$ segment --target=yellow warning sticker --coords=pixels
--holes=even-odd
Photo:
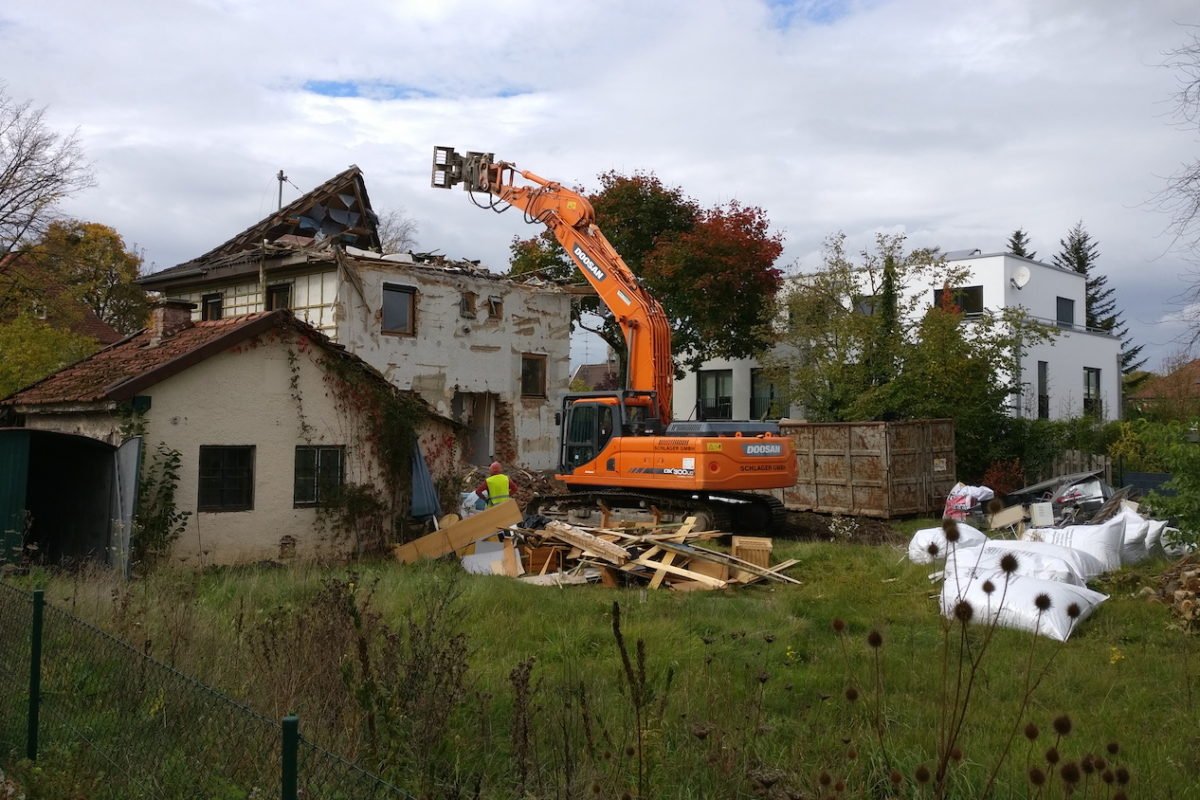
[[[718,442],[710,442],[706,443],[706,447],[707,451],[712,452],[718,452],[722,451],[722,443]]]

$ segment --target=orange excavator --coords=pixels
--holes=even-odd
[[[627,373],[622,390],[567,394],[563,401],[558,479],[568,486],[568,494],[539,497],[527,511],[587,525],[614,518],[669,522],[696,515],[698,530],[767,531],[777,527],[785,514],[781,501],[760,491],[795,485],[796,465],[792,443],[774,423],[734,421],[672,422],[673,365],[669,322],[660,303],[649,294],[595,224],[593,205],[579,193],[482,152],[458,153],[451,147],[434,147],[432,186],[448,189],[461,184],[477,205],[501,211],[513,206],[524,211],[526,222],[545,224],[617,320],[628,346]]]

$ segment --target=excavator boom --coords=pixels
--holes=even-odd
[[[457,153],[452,147],[434,147],[432,185],[448,189],[461,183],[477,204],[500,212],[512,206],[523,210],[527,221],[546,225],[614,316],[628,345],[628,372],[623,390],[569,395],[564,398],[558,478],[573,490],[569,499],[555,499],[551,505],[578,520],[585,507],[604,509],[605,517],[614,506],[653,511],[654,522],[671,515],[706,515],[709,526],[764,530],[779,520],[783,504],[758,490],[782,488],[795,484],[796,464],[792,442],[772,423],[726,422],[672,423],[673,371],[669,322],[661,305],[646,289],[597,227],[593,205],[580,193],[482,152]]]

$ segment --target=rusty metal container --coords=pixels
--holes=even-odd
[[[781,432],[793,439],[797,460],[797,480],[795,486],[775,492],[789,509],[884,518],[942,512],[946,496],[956,481],[953,419],[896,422],[809,423],[784,421],[780,423]]]

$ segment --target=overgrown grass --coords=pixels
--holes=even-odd
[[[452,566],[370,563],[353,568],[309,566],[216,570],[198,574],[161,570],[126,587],[101,574],[71,576],[33,575],[24,582],[47,587],[47,601],[148,645],[152,654],[275,717],[297,712],[310,739],[364,761],[426,796],[547,797],[639,795],[639,773],[648,797],[816,797],[846,780],[844,796],[886,796],[891,767],[904,777],[894,796],[921,796],[926,789],[912,780],[919,765],[934,765],[942,635],[929,568],[911,565],[900,548],[776,541],[776,558],[801,560],[790,573],[805,583],[692,593],[587,587],[541,588],[500,577],[463,576]],[[1118,574],[1103,590],[1114,594],[1065,644],[1037,641],[1036,664],[1060,648],[1025,717],[1049,732],[1052,718],[1067,712],[1075,724],[1060,748],[1076,759],[1115,740],[1133,775],[1131,797],[1200,797],[1200,743],[1191,678],[1191,641],[1169,627],[1168,609],[1137,595],[1154,567]],[[434,650],[460,633],[469,665],[460,682],[438,689],[452,701],[445,731],[423,729],[435,754],[421,777],[397,761],[423,755],[380,750],[366,731],[367,718],[430,700],[395,689],[397,663],[415,671],[424,603],[448,593],[461,593],[425,643]],[[991,644],[950,779],[950,796],[977,797],[1011,731],[1023,692],[1031,636],[1000,629]],[[1033,797],[1026,773],[1049,745],[1045,733],[1033,746],[1020,737],[998,779],[995,797]],[[612,605],[616,601],[630,658],[637,662],[635,641],[644,642],[641,750],[629,675],[614,640]],[[882,635],[879,722],[886,732],[886,754],[878,742],[870,630]],[[845,620],[845,652],[830,622]],[[856,703],[845,698],[850,685],[862,690]],[[352,603],[361,621],[340,612]]]

